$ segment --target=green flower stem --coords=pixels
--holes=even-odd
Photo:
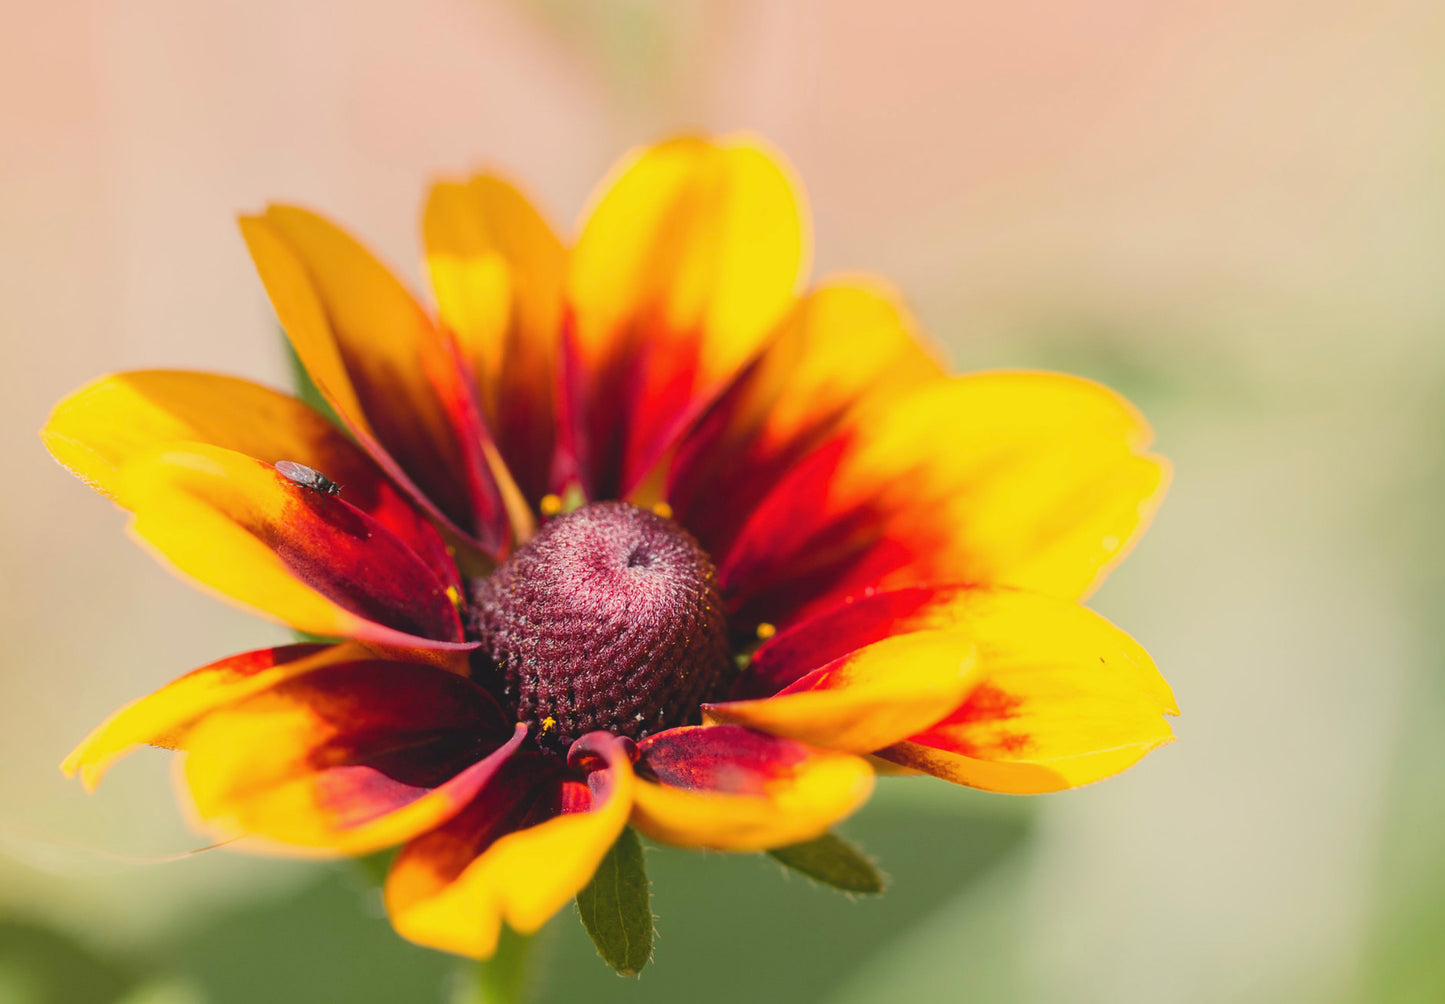
[[[523,1004],[532,997],[536,989],[535,982],[531,977],[531,964],[536,955],[538,937],[519,934],[503,924],[496,951],[491,958],[473,964],[465,970],[450,1004]]]

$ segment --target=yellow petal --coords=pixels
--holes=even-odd
[[[972,684],[977,659],[971,639],[955,631],[924,632],[885,639],[838,659],[806,675],[771,698],[704,705],[705,720],[740,725],[825,748],[860,754],[873,752],[929,726],[955,709]]]
[[[528,774],[523,760],[481,792],[474,803],[445,826],[408,844],[394,862],[385,890],[387,910],[398,933],[419,944],[477,958],[493,954],[503,922],[522,934],[534,933],[584,888],[627,822],[636,783],[627,756],[614,747],[605,752],[607,768],[591,773],[591,807],[556,815],[537,806],[556,796],[556,784],[540,765]]]
[[[325,497],[293,483],[270,466],[228,450],[195,444],[186,449],[163,450],[134,460],[124,468],[121,493],[134,506],[133,534],[173,567],[215,593],[306,632],[329,637],[350,637],[383,644],[436,650],[464,648],[461,625],[446,586],[401,540],[339,498]]]
[[[703,421],[685,437],[669,467],[667,495],[675,516],[712,552],[722,553],[753,508],[794,462],[829,435],[852,426],[861,410],[877,407],[943,374],[895,292],[878,280],[861,277],[826,283],[799,302],[756,360],[721,397]]]
[[[325,304],[307,271],[306,264],[278,229],[264,216],[242,216],[239,225],[278,319],[309,376],[338,415],[359,432],[374,436],[347,370],[338,340],[332,329]]]
[[[963,632],[973,639],[982,669],[996,662],[1015,660],[1022,641],[1033,659],[1108,663],[1133,674],[1140,692],[1151,696],[1165,714],[1178,713],[1172,693],[1145,650],[1124,632],[1093,611],[1069,601],[1013,589],[965,585],[934,585],[882,591],[859,597],[773,637],[757,649],[747,671],[757,684],[739,687],[739,691],[760,694],[776,692],[823,665],[884,638],[931,631]]]
[[[641,481],[686,417],[696,413],[759,347],[790,304],[804,270],[806,235],[802,201],[788,169],[755,139],[744,136],[713,143],[697,138],[680,138],[631,154],[602,188],[570,259],[566,288],[580,383],[570,410],[579,438],[593,437],[582,459],[593,497],[620,494]]]
[[[241,218],[241,228],[279,319],[299,357],[322,394],[363,444],[426,508],[491,549],[504,533],[505,518],[479,442],[469,442],[458,430],[463,425],[454,359],[423,309],[390,271],[344,231],[317,215],[296,207],[270,206],[263,216]]]
[[[757,377],[750,377],[754,398],[740,407],[742,421],[759,425],[764,441],[786,440],[830,412],[844,417],[848,412],[894,399],[898,394],[944,375],[896,290],[874,277],[834,279],[811,292],[791,314],[759,362]]]
[[[1125,553],[1158,506],[1168,474],[1161,459],[1140,453],[1153,437],[1147,424],[1134,408],[1109,389],[1086,380],[1053,373],[985,373],[932,385],[879,414],[853,461],[854,476],[874,487],[888,485],[897,523],[918,522],[937,551],[922,558],[935,572],[929,579],[1012,586],[1068,598],[1079,598]]]
[[[78,774],[86,790],[94,790],[109,767],[134,746],[146,744],[174,747],[185,728],[206,713],[244,699],[294,677],[331,665],[372,658],[361,645],[349,643],[338,645],[294,645],[243,653],[192,671],[155,692],[120,709],[98,727],[62,762],[62,769],[69,777]]]
[[[473,369],[487,423],[511,471],[529,500],[535,504],[548,489],[553,446],[553,393],[565,255],[561,241],[526,197],[503,179],[481,174],[465,184],[445,182],[432,187],[424,213],[423,230],[428,264],[442,322],[456,336]]]
[[[727,554],[719,559],[719,578],[738,622],[793,623],[866,591],[940,582],[1011,586],[1075,600],[1086,594],[1141,534],[1161,500],[1169,475],[1165,461],[1143,452],[1151,436],[1147,424],[1120,396],[1091,381],[1048,373],[997,372],[930,382],[904,397],[868,411],[851,427],[796,464],[754,511]]]
[[[979,683],[951,715],[879,754],[890,761],[970,786],[1015,793],[1052,791],[1089,783],[1121,771],[1173,737],[1164,716],[1178,714],[1173,695],[1149,656],[1133,639],[1101,617],[1081,607],[1047,597],[1006,591],[963,591],[952,604],[938,607],[930,619],[967,632],[979,647]]]
[[[502,179],[481,174],[465,184],[441,183],[432,188],[424,214],[423,229],[427,257],[442,321],[453,332],[478,368],[484,406],[494,416],[508,357],[518,353],[537,355],[544,371],[550,369],[558,335],[565,251],[559,238],[523,194]]]
[[[209,712],[185,733],[184,775],[199,823],[222,838],[246,837],[252,846],[272,851],[317,854],[364,854],[405,841],[446,821],[470,802],[522,743],[526,728],[515,726],[487,694],[469,680],[440,669],[401,662],[368,661],[326,667],[286,680],[249,698]]]
[[[244,454],[269,464],[285,460],[312,467],[342,486],[344,498],[403,538],[438,573],[449,579],[456,574],[436,529],[394,487],[373,460],[338,429],[304,403],[292,397],[245,380],[208,373],[153,370],[104,376],[65,398],[53,411],[41,437],[57,459],[90,485],[128,509],[134,505],[122,495],[122,470],[129,461],[162,448],[196,442]]]
[[[53,411],[41,435],[47,446],[59,461],[97,490],[126,506],[125,500],[117,497],[120,469],[127,461],[161,446],[194,441],[219,446],[269,462],[290,459],[329,473],[339,482],[344,477],[332,461],[336,454],[355,450],[333,426],[302,401],[248,381],[209,373],[155,370],[104,376],[64,399]]]
[[[803,744],[734,726],[676,728],[649,738],[639,745],[639,756],[653,780],[638,780],[632,819],[635,825],[650,837],[673,845],[735,851],[756,851],[813,840],[862,805],[873,791],[874,774],[867,762],[856,756],[812,749]]]
[[[994,792],[1014,794],[1043,794],[1081,786],[1113,776],[1134,765],[1150,752],[1174,740],[1166,725],[1145,724],[1148,713],[1142,710],[1134,716],[1141,727],[1134,728],[1140,736],[1152,731],[1154,736],[1120,746],[1074,756],[1048,759],[1006,761],[971,757],[932,745],[905,741],[877,754],[907,769],[926,773],[962,785]]]
[[[737,136],[716,144],[697,138],[679,138],[629,155],[603,185],[573,253],[568,274],[567,295],[577,314],[579,348],[589,356],[603,349],[640,315],[658,311],[669,331],[703,331],[701,369],[710,376],[732,371],[745,360],[791,300],[802,274],[806,241],[800,190],[779,157],[754,137]]]

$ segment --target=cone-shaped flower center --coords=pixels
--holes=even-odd
[[[529,722],[542,748],[560,752],[586,732],[602,729],[635,739],[698,719],[700,703],[716,697],[729,680],[731,667],[725,619],[712,563],[693,537],[670,520],[625,502],[598,502],[550,520],[489,577],[472,583],[471,633],[483,644],[473,660],[476,677],[493,688],[520,721]]]

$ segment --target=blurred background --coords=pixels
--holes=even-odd
[[[760,130],[793,159],[812,197],[818,272],[863,268],[894,278],[957,368],[1046,365],[1107,380],[1142,406],[1178,474],[1154,530],[1093,601],[1154,653],[1183,706],[1178,742],[1107,784],[1040,799],[991,796],[917,779],[893,779],[847,828],[894,878],[884,898],[852,901],[755,857],[649,851],[659,935],[656,962],[636,981],[619,980],[596,957],[570,910],[544,934],[541,1000],[875,1002],[1421,1002],[1445,1000],[1445,526],[1445,7],[1433,0],[1029,0],[1016,4],[922,0],[254,0],[4,3],[0,88],[0,443],[7,468],[0,512],[0,1003],[215,1004],[430,1001],[454,989],[456,963],[393,937],[360,866],[282,863],[216,852],[145,864],[198,845],[175,808],[166,755],[138,753],[91,797],[55,769],[64,752],[112,709],[201,663],[286,636],[173,580],[122,535],[123,518],[50,461],[35,435],[53,401],[101,372],[147,366],[200,367],[287,385],[286,357],[232,218],[271,199],[304,202],[346,223],[415,282],[421,195],[432,178],[490,166],[511,173],[566,231],[597,178],[626,147],[681,128]]]

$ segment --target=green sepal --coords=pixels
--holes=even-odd
[[[356,870],[369,884],[379,887],[383,886],[393,861],[400,849],[394,847],[351,859]]]
[[[856,846],[833,833],[829,833],[812,841],[773,849],[767,853],[786,867],[822,883],[846,892],[875,895],[883,892],[886,886],[886,877],[866,855]]]
[[[338,644],[347,640],[340,637],[314,634],[293,629],[292,633],[295,643],[300,644]]]
[[[621,976],[634,976],[651,960],[654,928],[650,902],[650,884],[646,874],[642,847],[635,831],[629,827],[624,829],[598,868],[591,881],[577,896],[576,903],[583,924],[602,958]]]
[[[333,425],[339,429],[345,430],[345,425],[324,397],[306,369],[289,340],[284,340],[284,332],[283,338],[291,371],[293,384],[295,388],[294,396],[313,408]]]

